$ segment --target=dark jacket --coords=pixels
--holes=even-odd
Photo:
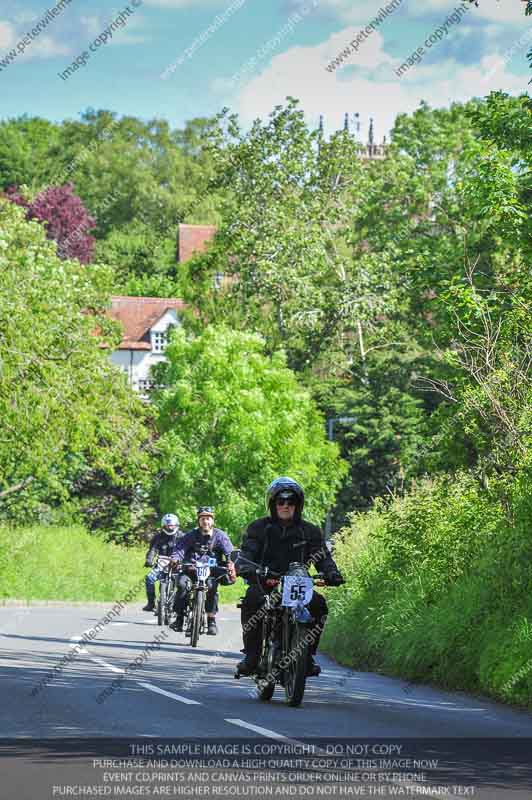
[[[146,565],[152,566],[156,555],[166,556],[170,556],[178,540],[183,536],[183,532],[178,530],[174,535],[169,536],[161,531],[157,532],[152,538],[146,558]]]
[[[327,548],[321,529],[302,519],[294,520],[286,527],[281,526],[280,522],[269,515],[256,520],[249,525],[243,540],[241,551],[242,556],[282,574],[286,573],[291,562],[304,562],[308,567],[313,564],[318,572],[329,573],[338,569]],[[237,561],[237,570],[240,575],[249,579],[253,578],[256,568],[241,561]]]
[[[218,564],[223,564],[229,559],[230,555],[234,548],[227,534],[222,530],[215,527],[212,532],[211,536],[206,536],[200,528],[196,528],[184,535],[176,544],[172,557],[178,561],[189,560],[200,554],[202,545],[207,545],[210,554],[217,559]]]

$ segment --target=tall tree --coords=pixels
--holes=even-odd
[[[200,336],[188,337],[183,329],[176,330],[166,351],[168,363],[159,367],[158,381],[166,387],[156,397],[160,435],[158,446],[161,458],[161,506],[175,509],[184,519],[192,519],[195,505],[208,503],[216,506],[218,521],[234,535],[239,533],[250,519],[264,514],[264,493],[269,481],[281,474],[287,474],[301,481],[308,495],[308,514],[318,522],[322,521],[345,472],[345,464],[338,459],[337,448],[326,441],[323,420],[308,392],[299,385],[295,376],[287,367],[283,353],[267,355],[261,337],[218,327],[207,327]]]
[[[102,315],[110,288],[111,272],[103,267],[81,265],[78,260],[64,261],[57,257],[55,245],[46,238],[43,226],[34,221],[26,222],[22,209],[0,198],[0,415],[2,422],[0,441],[0,513],[5,515],[13,504],[23,503],[28,513],[41,506],[70,498],[78,481],[91,471],[117,486],[133,488],[150,475],[150,461],[144,448],[148,442],[144,407],[127,386],[122,374],[109,360],[109,347],[118,341],[120,334]]]

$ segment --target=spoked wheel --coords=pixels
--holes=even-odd
[[[173,610],[175,602],[175,596],[176,594],[175,585],[172,581],[168,586],[165,599],[164,616],[164,624],[169,625],[170,620]]]
[[[166,602],[166,591],[167,587],[165,582],[161,580],[160,585],[159,597],[157,609],[157,617],[158,625],[162,627],[163,623],[165,614]]]
[[[198,591],[196,594],[196,598],[192,614],[191,637],[191,646],[196,647],[198,642],[204,613],[205,599],[205,595],[203,591]]]
[[[270,701],[274,693],[276,680],[275,681],[276,667],[276,656],[278,649],[278,645],[271,640],[267,640],[267,652],[265,659],[267,666],[267,675],[257,680],[257,695],[259,700],[264,701]]]
[[[305,641],[305,628],[287,615],[284,620],[283,631],[284,645],[283,650],[285,658],[290,659],[284,673],[284,686],[287,703],[291,706],[295,707],[301,704],[305,690],[307,665],[309,646]]]

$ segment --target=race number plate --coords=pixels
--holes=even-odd
[[[307,605],[311,600],[313,592],[313,582],[311,578],[302,576],[285,576],[283,584],[282,605],[286,607],[295,607],[299,605]]]
[[[210,574],[210,567],[208,563],[198,563],[197,566],[197,575],[200,580],[204,580],[208,578]]]

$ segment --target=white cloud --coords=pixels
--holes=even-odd
[[[113,30],[112,38],[108,41],[107,46],[112,45],[124,45],[135,44],[147,41],[148,37],[135,32],[143,27],[144,23],[144,18],[137,13],[133,16],[123,18],[125,24]],[[83,41],[91,41],[103,32],[118,18],[119,14],[114,14],[113,16],[107,17],[95,15],[80,17],[80,22],[83,27]]]
[[[42,33],[39,37],[33,40],[21,53],[17,53],[16,61],[27,61],[35,59],[45,59],[70,54],[70,49],[67,45],[52,37]],[[25,34],[26,30],[17,32],[12,24],[6,21],[0,21],[0,55],[15,48],[17,44]]]
[[[11,48],[16,42],[16,36],[15,31],[13,26],[10,22],[6,21],[0,21],[0,50],[7,50]]]
[[[377,139],[389,132],[398,113],[411,112],[424,100],[434,107],[448,106],[452,101],[465,101],[474,96],[483,96],[493,89],[500,89],[512,93],[526,91],[527,76],[520,77],[506,71],[496,56],[484,56],[478,65],[465,67],[451,59],[429,66],[422,64],[413,67],[400,79],[392,71],[402,63],[385,52],[381,35],[377,31],[364,42],[357,55],[348,66],[331,73],[324,68],[353,37],[354,28],[348,28],[331,36],[327,41],[312,47],[294,47],[274,57],[269,65],[258,75],[250,80],[232,100],[225,95],[224,101],[240,113],[243,122],[247,123],[258,116],[266,117],[276,104],[284,103],[287,95],[298,97],[309,120],[314,121],[323,113],[328,131],[341,127],[345,112],[359,112],[364,120],[374,116]],[[497,68],[488,81],[483,79],[493,67]],[[211,88],[223,90],[225,85],[219,83]]]
[[[34,40],[31,45],[24,53],[21,57],[22,60],[31,60],[37,58],[45,59],[48,58],[53,58],[57,56],[70,55],[71,49],[68,45],[48,36],[41,34],[38,39]]]

